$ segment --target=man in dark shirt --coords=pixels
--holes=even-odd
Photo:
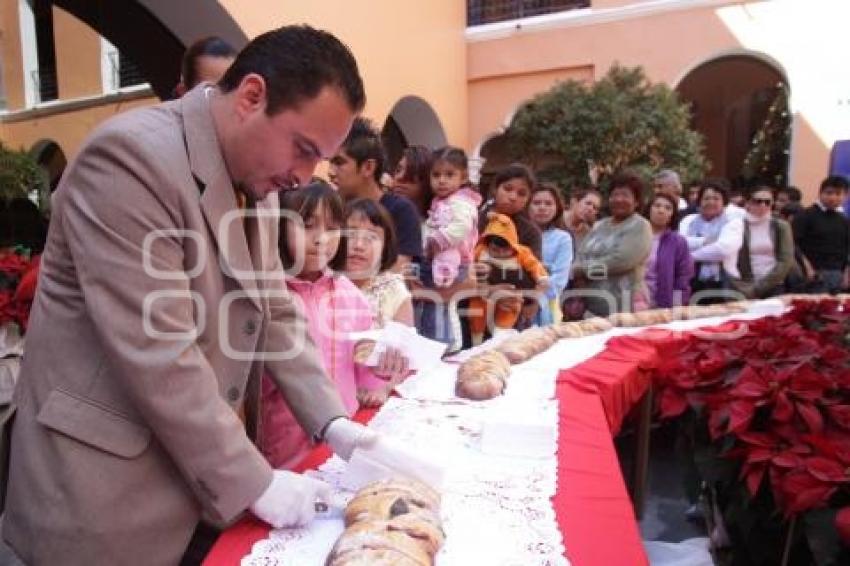
[[[384,190],[379,183],[385,169],[385,157],[380,136],[369,121],[363,118],[357,118],[341,147],[330,161],[329,175],[331,182],[335,184],[344,200],[352,200],[358,198],[371,198],[385,207],[394,221],[398,245],[399,257],[392,271],[403,271],[412,262],[416,263],[422,254],[421,221],[414,204],[405,197]]]
[[[841,211],[841,205],[848,192],[848,180],[839,176],[830,176],[821,183],[818,202],[796,216],[793,225],[795,242],[803,257],[814,268],[814,276],[818,284],[813,287],[813,291],[835,293],[847,286],[848,271],[848,256],[850,256],[850,223]]]

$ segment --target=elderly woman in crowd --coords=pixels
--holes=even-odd
[[[752,191],[746,203],[747,214],[744,220],[742,242],[737,261],[740,278],[731,280],[733,287],[748,298],[764,298],[780,294],[785,291],[784,281],[795,265],[794,252],[794,244],[791,227],[786,221],[771,215],[775,194],[771,187],[761,186]]]
[[[738,253],[742,245],[743,231],[743,220],[732,213],[727,207],[729,200],[728,190],[722,183],[712,180],[706,180],[701,187],[699,195],[699,213],[685,217],[680,224],[680,233],[686,237],[695,265],[696,274],[691,286],[693,293],[703,292],[714,293],[706,302],[717,302],[727,296],[730,288],[730,278],[740,278],[737,263]]]
[[[614,312],[630,312],[647,308],[649,303],[644,278],[644,267],[651,248],[652,233],[649,222],[636,212],[642,200],[643,183],[639,177],[629,172],[615,175],[611,182],[608,202],[611,216],[598,222],[582,242],[577,251],[577,258],[572,267],[572,277],[586,289],[591,289],[600,293],[585,298],[586,309],[596,315],[605,316]]]

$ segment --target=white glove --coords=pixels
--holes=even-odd
[[[377,433],[360,424],[345,418],[337,418],[331,422],[328,426],[324,436],[325,440],[336,454],[348,462],[355,448],[367,448],[373,445],[376,441],[378,437]]]
[[[259,498],[250,506],[250,510],[260,519],[266,522],[275,528],[297,527],[306,525],[314,518],[316,501],[330,502],[332,493],[329,485],[317,479],[283,470],[274,470],[271,483]]]

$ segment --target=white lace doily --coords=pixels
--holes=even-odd
[[[483,423],[492,411],[517,410],[542,415],[549,426],[557,429],[557,402],[550,400],[511,399],[505,397],[487,402],[439,401],[391,398],[369,424],[371,428],[401,441],[407,446],[426,456],[452,463],[447,469],[442,498],[442,516],[447,539],[436,560],[439,566],[467,566],[471,564],[514,566],[568,566],[551,499],[555,492],[557,463],[553,444],[550,456],[543,458],[522,458],[493,456],[481,452],[480,443]],[[322,565],[343,528],[341,520],[317,519],[306,529],[272,530],[268,538],[255,544],[250,555],[241,560],[243,566]],[[340,487],[346,464],[340,458],[334,457],[312,473],[334,486],[337,505],[343,506],[352,495]]]

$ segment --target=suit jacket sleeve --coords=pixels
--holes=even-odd
[[[166,171],[157,169],[159,161],[146,148],[142,135],[132,135],[112,129],[103,131],[79,154],[58,197],[62,202],[52,228],[64,232],[77,273],[78,285],[105,353],[112,378],[119,380],[146,425],[169,456],[212,518],[230,521],[260,496],[271,481],[271,468],[245,434],[244,428],[233,410],[220,396],[215,371],[195,341],[196,323],[188,278],[184,269],[184,246],[187,239],[163,231],[150,247],[149,266],[171,273],[171,278],[153,277],[145,266],[143,250],[144,239],[157,231],[181,228],[179,191],[166,189],[174,182]],[[149,328],[171,335],[170,339],[157,338],[145,330]]]

